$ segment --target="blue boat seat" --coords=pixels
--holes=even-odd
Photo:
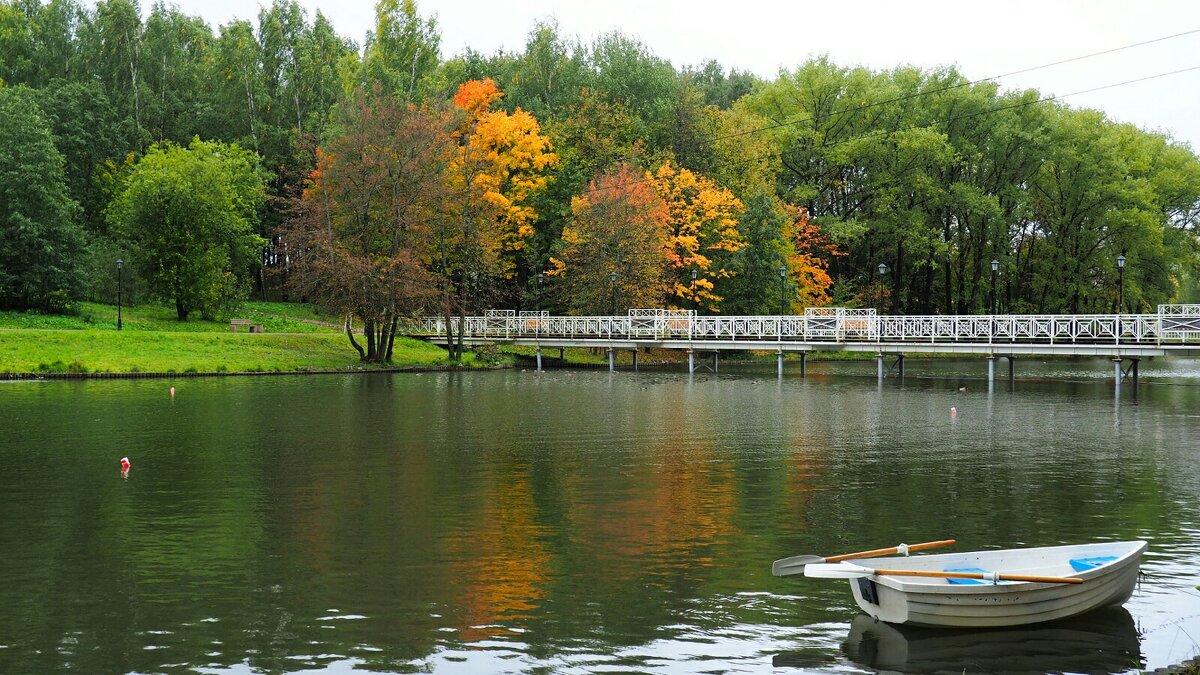
[[[1083,572],[1109,563],[1117,560],[1117,556],[1098,556],[1095,557],[1072,559],[1069,562],[1073,570],[1077,572]]]
[[[979,585],[991,582],[980,579],[956,578],[947,578],[948,583],[954,585]],[[972,573],[985,574],[989,571],[978,568],[949,568],[943,571],[958,573]]]

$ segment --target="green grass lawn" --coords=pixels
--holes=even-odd
[[[116,330],[117,308],[113,305],[85,302],[77,305],[77,314],[63,315],[50,315],[31,312],[0,311],[0,328],[29,328],[79,330]],[[335,318],[316,314],[311,306],[287,303],[247,302],[232,318],[245,318],[262,325],[268,333],[305,333],[328,332],[336,329],[318,324],[339,322]],[[122,330],[133,331],[207,332],[230,332],[229,320],[213,321],[204,320],[198,315],[192,315],[187,322],[178,322],[174,308],[161,305],[122,306]]]
[[[281,303],[250,302],[234,315],[264,325],[265,334],[231,333],[228,321],[176,320],[173,308],[149,305],[122,308],[123,331],[116,331],[116,307],[82,302],[78,314],[62,316],[19,312],[0,312],[0,372],[75,372],[98,373],[158,372],[234,372],[356,369],[363,366],[342,330],[321,325],[317,322],[336,323],[331,317],[318,315],[310,306]],[[450,365],[445,350],[418,340],[397,337],[391,366],[427,366]],[[468,354],[464,361],[469,366],[473,361]]]

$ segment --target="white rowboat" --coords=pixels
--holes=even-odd
[[[1148,546],[1144,540],[1090,544],[882,558],[834,564],[814,564],[805,566],[805,576],[849,579],[854,598],[863,611],[878,620],[896,624],[942,627],[996,627],[1032,624],[1075,616],[1101,607],[1123,604],[1131,595],[1137,582],[1141,555]],[[934,576],[892,576],[886,570],[983,576],[986,580],[949,578]],[[1000,580],[1006,575],[1067,578],[1082,580],[1074,583]]]

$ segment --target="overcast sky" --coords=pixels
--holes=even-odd
[[[970,79],[979,79],[1189,31],[1200,31],[1200,4],[1192,0],[1104,0],[1078,1],[1046,0],[936,1],[804,2],[800,0],[717,2],[694,0],[416,0],[422,16],[435,15],[442,34],[443,57],[455,56],[468,46],[487,55],[499,49],[520,51],[537,19],[555,18],[563,34],[587,41],[614,28],[643,41],[654,53],[680,67],[715,59],[727,68],[739,68],[769,78],[816,55],[828,54],[835,63],[884,69],[907,63],[925,67],[955,64]],[[1047,94],[1061,95],[1200,65],[1200,32],[1164,41],[1002,79],[999,84],[1006,89],[1034,87]],[[1065,98],[1070,105],[1100,108],[1112,118],[1167,133],[1200,151],[1200,70]],[[312,14],[319,8],[340,33],[361,45],[374,17],[374,0],[298,0]],[[256,18],[257,6],[245,0],[177,0],[183,12],[204,17],[214,28],[235,18]],[[152,0],[141,0],[146,13]]]

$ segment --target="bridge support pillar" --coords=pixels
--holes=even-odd
[[[542,369],[542,354],[540,346],[535,349],[536,359],[536,371],[541,373]]]
[[[807,352],[800,352],[800,375],[802,378],[806,377],[806,362]]]
[[[885,355],[881,352],[876,354],[877,370],[877,376],[880,381],[884,380],[885,374]]]
[[[713,355],[713,364],[712,369],[714,373],[718,373],[719,357],[719,352],[714,350]]]
[[[688,353],[688,370],[689,374],[695,373],[694,352],[692,349],[689,349],[687,353]]]
[[[996,356],[994,354],[987,356],[988,366],[988,386],[989,392],[994,389],[995,375],[995,368]]]
[[[901,380],[903,380],[905,375],[905,354],[898,354],[897,361],[898,375]]]
[[[632,351],[632,356],[633,368],[635,372],[638,370],[638,351],[636,347]]]
[[[565,348],[560,347],[559,350],[560,354],[559,357],[560,361],[565,361]]]
[[[1118,388],[1124,380],[1128,380],[1136,387],[1138,383],[1140,358],[1131,358],[1129,368],[1122,367],[1123,361],[1122,357],[1112,357],[1115,369],[1115,383]]]
[[[614,373],[615,369],[615,354],[613,348],[609,347],[608,350],[608,355],[609,371]]]
[[[1009,384],[1011,385],[1015,383],[1015,359],[1013,355],[1007,356],[1008,366],[1008,376]]]
[[[784,352],[781,350],[777,352],[777,375],[781,380],[784,373]]]

